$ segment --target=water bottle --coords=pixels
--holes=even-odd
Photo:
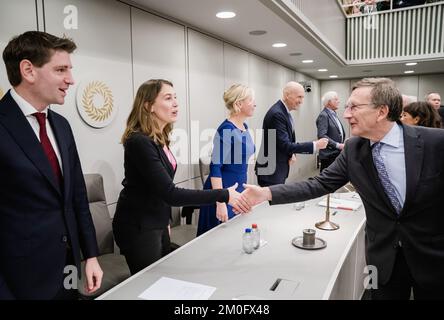
[[[253,243],[253,247],[255,250],[259,248],[260,244],[260,230],[258,228],[257,224],[252,224],[252,232]]]
[[[254,251],[252,233],[251,235],[251,230],[250,228],[246,228],[244,233],[243,236],[243,249],[246,253],[250,254]]]

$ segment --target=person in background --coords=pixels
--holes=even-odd
[[[248,127],[245,121],[254,114],[255,106],[254,93],[252,89],[244,85],[238,84],[234,84],[224,93],[223,97],[225,105],[229,112],[228,119],[224,120],[217,130],[214,140],[213,147],[212,160],[210,164],[210,173],[204,185],[204,189],[222,189],[237,183],[238,185],[237,191],[240,192],[244,191],[243,185],[247,180],[248,160],[253,155],[255,150],[253,141],[248,131]],[[197,235],[204,233],[222,222],[226,222],[234,216],[231,206],[221,202],[207,206],[201,206],[200,211]]]
[[[299,108],[303,101],[305,95],[303,86],[297,82],[291,81],[284,86],[282,99],[278,100],[269,110],[266,114],[263,121],[263,134],[261,148],[255,166],[255,170],[258,180],[258,184],[262,186],[284,183],[289,173],[290,165],[296,161],[294,153],[313,154],[318,150],[326,148],[329,139],[324,138],[311,142],[296,143],[294,121],[290,112]]]
[[[441,118],[436,109],[432,107],[429,103],[421,101],[422,102],[414,102],[409,104],[403,108],[403,112],[401,118],[401,120],[404,124],[421,126],[433,128],[441,128]]]
[[[441,104],[441,98],[440,94],[435,92],[430,92],[432,93],[427,94],[425,98],[426,102],[428,102],[433,107],[437,110],[440,108]]]
[[[190,190],[176,187],[173,181],[177,166],[175,158],[169,149],[170,143],[170,134],[178,115],[178,105],[175,91],[171,82],[161,79],[152,79],[142,84],[138,89],[122,140],[124,147],[124,170],[123,189],[119,196],[113,223],[113,230],[116,242],[127,261],[131,274],[136,273],[170,252],[169,221],[171,217],[171,206],[179,206],[209,204],[217,202],[226,203],[238,207],[239,193],[235,191],[237,184],[227,189],[203,190]],[[248,205],[239,205],[248,211]]]
[[[322,96],[322,103],[324,108],[320,113],[316,121],[317,133],[318,138],[325,138],[329,140],[326,148],[319,151],[319,158],[321,163],[320,170],[321,172],[330,165],[336,158],[344,147],[345,135],[345,131],[336,113],[339,105],[339,98],[337,93],[333,91],[329,91]]]
[[[441,98],[440,94],[435,92],[430,92],[432,93],[427,94],[425,98],[427,102],[433,106],[438,112],[441,118],[441,128],[444,128],[444,106],[441,105]]]
[[[422,5],[427,1],[424,0],[393,0],[393,9],[406,8],[406,7]]]
[[[242,195],[252,206],[264,201],[271,201],[271,205],[283,204],[316,198],[333,192],[350,181],[362,199],[366,216],[366,229],[365,247],[367,264],[377,268],[377,288],[373,287],[371,293],[372,299],[409,299],[413,288],[414,299],[444,299],[444,256],[443,252],[444,242],[442,227],[444,221],[441,196],[444,185],[442,174],[444,167],[444,131],[417,126],[408,126],[398,122],[402,109],[402,98],[393,81],[385,78],[368,78],[360,81],[353,88],[344,115],[350,125],[353,137],[347,140],[345,147],[334,163],[317,176],[306,181],[277,185],[263,188],[247,184]]]
[[[355,1],[355,6],[354,13],[368,14],[375,13],[381,11],[389,10],[390,8],[390,1],[382,1],[376,2],[376,0],[365,0],[363,1]]]
[[[86,189],[80,162],[72,130],[67,120],[49,108],[51,104],[63,105],[69,88],[74,82],[71,71],[72,67],[70,56],[77,46],[72,40],[37,31],[28,31],[12,39],[2,52],[11,88],[0,101],[0,192],[0,299],[76,299],[78,294],[76,286],[64,286],[65,266],[76,266],[80,277],[80,249],[85,260],[86,292],[91,293],[100,288],[103,274],[97,259],[98,249],[95,230],[89,209]]]

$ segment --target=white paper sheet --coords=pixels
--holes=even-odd
[[[360,208],[362,204],[360,202],[342,199],[332,198],[330,198],[330,208],[340,209],[347,210],[356,210]],[[325,207],[327,206],[327,199],[325,198],[318,203],[318,205]]]
[[[216,289],[215,287],[208,286],[190,282],[179,280],[174,279],[166,277],[162,277],[153,284],[141,294],[138,297],[147,300],[208,300],[211,295],[213,294]]]

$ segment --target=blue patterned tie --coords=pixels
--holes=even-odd
[[[402,207],[396,195],[394,187],[390,180],[388,175],[382,158],[380,152],[382,146],[382,142],[376,142],[372,147],[372,155],[375,166],[378,172],[379,177],[385,192],[396,211],[399,216],[400,210],[401,212]]]

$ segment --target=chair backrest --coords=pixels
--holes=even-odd
[[[112,229],[112,220],[109,214],[105,196],[103,181],[103,177],[99,174],[85,174],[84,177],[86,185],[88,200],[93,222],[95,227],[97,240],[99,248],[99,254],[101,255],[114,252],[114,241]]]
[[[204,155],[199,158],[199,167],[200,175],[202,183],[202,187],[204,185],[207,178],[210,172],[210,166],[211,158],[211,154],[207,155]]]

